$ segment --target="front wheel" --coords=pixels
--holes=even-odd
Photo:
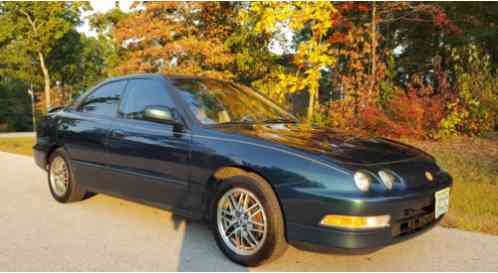
[[[218,245],[225,255],[235,262],[247,266],[255,266],[277,258],[283,254],[287,246],[284,233],[284,225],[282,213],[277,199],[273,191],[266,181],[255,175],[241,175],[229,178],[221,183],[215,195],[212,205],[212,221],[214,234]]]

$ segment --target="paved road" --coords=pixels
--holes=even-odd
[[[217,248],[207,228],[199,223],[189,223],[174,217],[168,212],[102,195],[97,195],[82,202],[65,205],[54,202],[48,192],[45,173],[36,167],[29,157],[0,153],[0,267],[1,271],[177,271],[350,271],[498,271],[498,237],[441,228],[436,228],[424,235],[384,249],[369,255],[351,256],[311,253],[290,248],[284,257],[274,263],[251,269],[243,268],[228,261]]]
[[[9,133],[0,133],[0,138],[4,138],[19,137],[35,137],[35,133],[33,132],[13,132]]]

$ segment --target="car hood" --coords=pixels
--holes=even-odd
[[[238,125],[222,126],[216,127],[216,130],[231,134],[237,134],[284,145],[315,154],[322,157],[338,162],[349,164],[374,164],[396,162],[410,159],[422,156],[429,156],[423,152],[410,146],[382,138],[362,137],[350,133],[340,132],[334,130],[323,128],[311,128],[308,126],[296,124],[256,124],[252,125]]]

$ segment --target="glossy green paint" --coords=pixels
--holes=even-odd
[[[451,186],[451,177],[439,168],[431,156],[410,146],[380,138],[365,139],[346,133],[340,133],[326,128],[311,128],[296,123],[240,124],[205,126],[196,120],[167,77],[156,75],[139,75],[112,79],[125,81],[136,77],[153,79],[160,82],[175,101],[181,127],[170,124],[126,120],[118,116],[112,117],[90,116],[77,111],[75,107],[60,109],[50,114],[38,127],[38,144],[34,147],[36,163],[44,168],[49,153],[55,147],[63,147],[71,157],[70,162],[74,169],[75,179],[92,190],[119,196],[165,208],[184,215],[200,219],[206,216],[213,178],[216,171],[226,167],[235,167],[258,174],[269,182],[280,202],[286,223],[288,241],[297,245],[317,245],[329,248],[343,248],[354,249],[377,248],[399,240],[404,235],[396,234],[395,228],[418,215],[409,215],[411,211],[430,213],[430,206],[434,204],[434,193],[438,190]],[[340,230],[319,226],[320,221],[326,214],[357,215],[369,216],[391,214],[391,227],[377,230],[361,231]],[[353,182],[353,173],[358,170],[367,170],[374,178],[371,190],[365,193],[358,190]],[[380,181],[377,172],[386,169],[393,171],[398,178],[392,190],[388,190]],[[424,174],[428,170],[436,177],[433,182],[428,181]]]

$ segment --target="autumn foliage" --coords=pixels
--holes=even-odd
[[[141,72],[146,73],[166,73],[202,75],[217,78],[233,78],[232,74],[226,69],[226,65],[232,62],[233,56],[224,46],[222,39],[224,35],[223,30],[212,26],[216,26],[216,19],[212,18],[211,10],[224,4],[216,2],[205,3],[193,2],[148,2],[144,4],[144,9],[124,18],[116,27],[114,34],[117,43],[127,48],[122,52],[123,60],[115,69],[116,74],[125,74]]]
[[[407,94],[399,94],[390,101],[388,111],[384,110],[377,105],[368,105],[360,114],[361,128],[379,135],[394,137],[404,137],[425,138],[433,136],[441,121],[445,115],[445,100],[438,95],[432,96],[419,96],[413,90]]]
[[[486,27],[485,23],[471,16],[456,22],[456,15],[462,16],[464,7],[422,2],[250,2],[145,2],[135,4],[133,11],[115,20],[110,35],[115,44],[117,61],[109,67],[112,75],[148,72],[156,73],[199,75],[232,80],[252,86],[295,112],[306,122],[317,125],[391,137],[430,138],[436,139],[458,134],[477,135],[497,129],[498,98],[497,63],[489,44],[476,43],[469,47],[455,41],[466,35],[467,21],[474,27]]]

